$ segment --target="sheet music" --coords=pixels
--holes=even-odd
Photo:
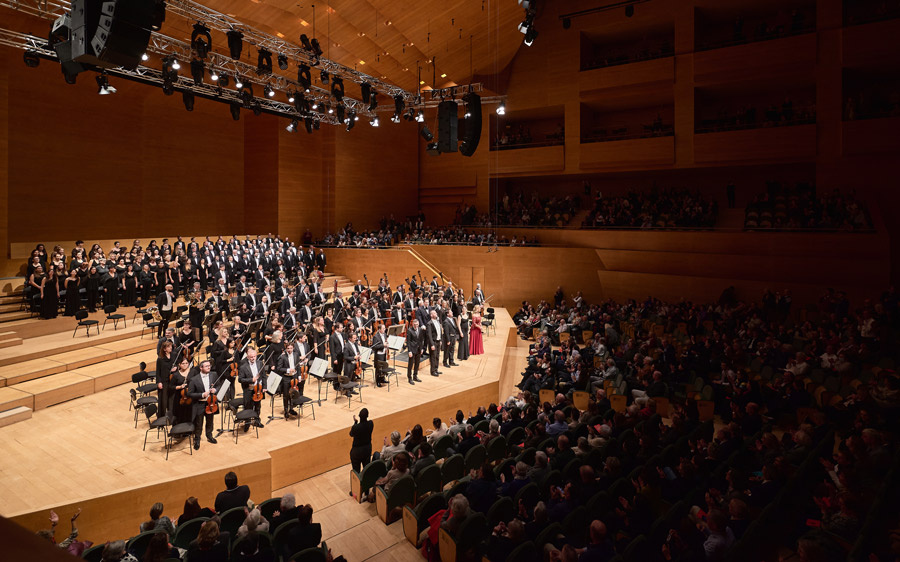
[[[328,363],[322,358],[316,357],[313,361],[310,367],[309,373],[313,376],[320,378],[324,378],[328,367]]]
[[[230,380],[225,379],[220,388],[217,391],[217,396],[225,396],[231,385]]]
[[[280,388],[281,382],[283,377],[275,372],[270,372],[266,381],[267,387],[267,392],[273,395],[277,393]]]
[[[371,357],[373,352],[371,348],[362,346],[358,346],[360,347],[360,359],[362,363],[368,363]]]
[[[406,340],[402,337],[397,335],[388,336],[388,347],[392,350],[398,352],[401,350]]]

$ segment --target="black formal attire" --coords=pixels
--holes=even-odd
[[[250,497],[250,488],[246,485],[241,485],[231,489],[225,490],[217,494],[214,505],[216,513],[221,514],[230,509],[237,507],[246,507],[247,501]]]
[[[126,272],[122,277],[124,286],[124,293],[123,306],[133,306],[136,300],[137,276],[133,271],[130,273]]]
[[[263,385],[263,389],[265,389],[266,378],[265,367],[261,358],[258,355],[256,361],[252,366],[248,359],[240,366],[238,376],[238,381],[242,385],[244,405],[245,409],[253,409],[259,415],[261,408],[261,401],[255,401],[252,399],[253,391],[253,367],[255,366],[258,381]]]
[[[103,281],[104,293],[103,302],[105,306],[114,306],[118,307],[120,279],[119,276],[107,275]]]
[[[376,333],[372,337],[371,348],[374,353],[374,362],[376,378],[376,383],[379,387],[385,380],[385,374],[389,366],[387,361],[388,347],[386,334]]]
[[[469,356],[469,331],[470,319],[468,315],[459,316],[460,324],[460,329],[462,333],[459,338],[458,347],[457,358],[461,360],[467,360]]]
[[[154,283],[153,273],[150,271],[146,272],[142,270],[138,274],[138,282],[141,292],[142,300],[150,302],[151,293]]]
[[[66,303],[64,315],[67,316],[74,316],[76,312],[80,309],[80,295],[79,291],[80,287],[79,279],[66,279]]]
[[[89,274],[86,279],[86,287],[88,310],[91,312],[95,312],[100,290],[100,276],[97,272],[93,274]]]
[[[409,359],[407,371],[407,377],[409,382],[413,384],[413,380],[418,380],[418,373],[420,361],[425,343],[425,330],[420,326],[415,329],[410,325],[407,329],[406,342],[409,355]]]
[[[350,435],[353,439],[350,455],[352,469],[357,472],[361,472],[362,468],[368,464],[372,453],[372,443],[371,441],[374,425],[371,420],[355,422],[350,431]]]
[[[351,342],[347,340],[343,352],[344,363],[343,368],[343,376],[351,380],[356,378],[355,369],[356,371],[356,358],[360,351],[360,344]]]
[[[168,292],[164,290],[163,292],[157,295],[156,302],[161,319],[158,329],[158,337],[162,336],[168,326],[171,319],[174,313],[176,297],[174,293],[170,296]],[[168,308],[168,310],[164,310],[164,306]]]
[[[301,355],[299,350],[295,349],[290,355],[285,351],[278,357],[277,361],[276,372],[282,376],[281,387],[282,396],[285,418],[292,409],[292,400],[290,394],[291,383],[292,379],[298,379],[298,389],[301,396],[303,393],[304,382],[299,380],[300,359]],[[293,368],[294,373],[290,373]]]
[[[429,355],[430,369],[431,376],[438,376],[438,365],[440,361],[441,350],[443,346],[443,330],[440,326],[440,320],[429,320],[425,328],[426,334],[426,344]]]
[[[188,371],[187,377],[183,376],[177,369],[172,375],[168,385],[169,389],[169,403],[167,406],[168,410],[174,417],[173,425],[180,423],[194,423],[194,418],[192,405],[193,397],[190,403],[181,405],[181,391],[175,388],[190,381],[191,377],[191,370]],[[186,388],[190,398],[190,387]]]
[[[205,420],[206,427],[205,432],[207,439],[213,439],[212,431],[214,427],[214,420],[215,414],[207,414],[205,411],[207,404],[207,399],[203,397],[203,394],[216,387],[216,382],[219,377],[216,373],[211,371],[207,376],[206,382],[202,373],[195,374],[189,381],[188,386],[188,394],[194,401],[192,405],[192,416],[194,424],[194,439],[195,445],[199,443],[201,431]]]
[[[156,379],[158,384],[162,384],[162,389],[157,388],[158,402],[158,416],[165,416],[167,412],[170,380],[169,376],[175,359],[175,352],[173,351],[170,358],[166,358],[164,354],[158,355],[156,366]]]
[[[188,546],[186,558],[192,562],[228,562],[229,558],[229,552],[228,541],[220,538],[209,549],[201,549],[196,538]],[[226,536],[230,537],[230,533],[225,533]]]
[[[59,297],[59,292],[58,277],[44,277],[43,297],[41,303],[41,316],[45,319],[50,319],[58,317]]]
[[[448,367],[455,364],[454,355],[456,343],[459,334],[458,333],[454,318],[448,317],[443,320],[444,342],[443,364]]]

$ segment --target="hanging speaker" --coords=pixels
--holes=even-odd
[[[479,144],[482,128],[482,121],[481,100],[479,95],[473,92],[466,94],[463,98],[466,104],[466,110],[469,115],[465,123],[465,135],[459,147],[459,151],[463,156],[471,157],[475,152]]]
[[[93,50],[98,58],[109,66],[121,66],[133,70],[140,64],[142,54],[146,51],[150,38],[150,28],[154,16],[155,0],[108,0],[102,3],[96,32],[92,41]]]
[[[438,107],[438,150],[443,153],[450,152],[456,152],[458,147],[458,115],[457,103],[454,101],[442,101]]]

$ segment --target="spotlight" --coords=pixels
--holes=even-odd
[[[243,88],[243,83],[241,77],[237,74],[235,77],[235,88],[239,90]]]
[[[290,103],[294,103],[295,99],[295,95],[294,92],[290,91],[288,93],[288,102]]]
[[[264,88],[264,95],[269,98],[274,97],[275,93],[275,91],[268,85],[267,84]]]
[[[175,70],[178,71],[181,67],[177,59],[174,58],[172,59],[171,68]]]
[[[280,69],[283,70],[287,70],[288,68],[288,60],[287,56],[283,54],[279,54],[277,58],[277,62]]]
[[[213,69],[212,68],[210,75],[210,79],[215,82],[219,81],[219,76],[217,70]]]
[[[425,120],[424,112],[420,109],[416,116],[416,122],[421,123],[423,123]]]
[[[164,81],[162,88],[164,95],[169,96],[173,95],[175,90],[174,88],[174,84],[173,83]]]
[[[320,121],[316,120],[314,120],[313,125],[313,129],[315,130],[319,130],[320,128]]]
[[[329,83],[329,73],[325,70],[323,69],[320,74],[320,79],[323,85],[328,85]]]
[[[230,104],[230,110],[232,117],[234,121],[238,121],[240,119],[240,115],[241,105],[235,101]]]
[[[431,142],[426,146],[426,151],[429,155],[433,156],[437,156],[441,154],[441,153],[436,142]]]
[[[150,27],[155,31],[159,31],[166,17],[166,2],[163,0],[156,0],[153,10]]]
[[[195,95],[190,91],[186,90],[182,92],[183,102],[186,110],[190,112],[194,110]]]
[[[145,62],[149,60],[149,56],[145,53],[141,55],[141,60]]]
[[[261,106],[258,102],[254,102],[252,106],[252,110],[255,116],[258,116],[262,114]]]
[[[304,125],[307,132],[307,133],[312,134],[313,130],[313,122],[312,118],[308,116],[304,118]]]
[[[405,101],[402,94],[397,94],[394,98],[395,107],[395,111],[394,116],[392,119],[395,123],[399,123],[400,117],[402,114],[405,107]]]
[[[320,57],[323,53],[323,51],[320,46],[318,39],[314,38],[311,41],[311,47],[313,52],[316,57]]]
[[[635,11],[635,8],[633,4],[625,7],[625,13],[626,17],[630,18],[634,15]]]
[[[340,123],[346,123],[345,113],[345,109],[343,105],[342,104],[338,104],[336,108],[337,118]]]
[[[521,33],[526,34],[533,26],[533,15],[529,14],[526,14],[526,19],[519,24],[518,29]]]
[[[506,111],[504,102],[501,102],[499,106],[497,107],[496,112],[499,115],[505,115]]]
[[[202,85],[203,83],[205,71],[205,65],[203,61],[198,59],[193,59],[190,64],[192,77],[194,81],[195,85]]]
[[[347,125],[346,130],[349,132],[355,125],[355,123],[357,119],[357,117],[354,111],[351,111],[346,122]]]
[[[394,123],[400,123],[400,118],[396,113],[393,117],[392,115],[391,121]]]
[[[272,65],[272,61],[271,52],[266,49],[259,49],[258,52],[257,67],[256,72],[258,76],[266,76],[272,73],[273,66]]]
[[[360,84],[362,103],[369,103],[371,94],[371,87],[366,81]]]
[[[98,85],[98,95],[107,95],[111,94],[116,93],[117,89],[109,85],[108,79],[105,74],[101,74],[96,77],[96,81]]]
[[[343,101],[345,91],[343,81],[341,78],[337,76],[333,78],[331,88],[331,92],[335,99],[339,102]]]
[[[311,107],[312,110],[317,110],[318,108],[318,104],[317,100],[313,100]]]
[[[296,132],[295,131],[299,124],[297,120],[292,120],[290,124],[286,127],[286,131],[290,133]]]
[[[224,74],[220,75],[216,74],[216,77],[219,83],[220,88],[221,87],[227,87],[229,84],[230,80],[228,75]]]
[[[403,118],[406,120],[411,122],[415,120],[416,120],[416,116],[414,108],[410,108],[404,113]]]
[[[40,63],[40,59],[37,54],[33,51],[25,51],[23,55],[23,59],[26,66],[32,68],[38,67]]]
[[[305,92],[310,92],[311,80],[310,67],[305,64],[300,64],[298,71],[298,81],[302,86]]]
[[[313,48],[307,35],[305,34],[301,34],[300,37],[301,44],[304,49],[311,52],[313,51]]]
[[[373,127],[378,127],[379,125],[379,121],[378,117],[375,117],[370,120],[370,125]]]
[[[235,60],[239,60],[242,52],[242,44],[243,34],[237,30],[231,30],[226,33],[228,46],[229,48],[231,58]]]
[[[519,0],[519,5],[526,10],[533,10],[535,5],[535,0]]]
[[[332,114],[334,113],[334,109],[330,106],[327,107],[327,112],[328,114]]]
[[[431,132],[427,125],[424,125],[420,131],[420,136],[427,142],[431,142],[434,137],[433,133]]]
[[[471,117],[471,113],[469,109],[467,107],[466,110],[464,114],[464,119],[467,119]]]
[[[538,35],[538,31],[531,27],[526,34],[524,40],[524,44],[527,46],[531,46]]]
[[[201,23],[196,23],[193,27],[191,38],[191,45],[197,55],[201,59],[205,59],[211,49],[212,40],[209,28]]]
[[[371,94],[371,96],[368,109],[373,112],[377,107],[377,93],[373,91]]]
[[[244,107],[249,108],[254,97],[252,86],[251,84],[242,84],[242,86],[239,90],[239,96],[243,103]]]

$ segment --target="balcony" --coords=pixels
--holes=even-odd
[[[674,135],[645,138],[625,138],[621,140],[612,140],[604,142],[587,142],[580,145],[580,169],[624,169],[646,167],[660,167],[673,165],[675,160]]]
[[[667,57],[621,65],[609,66],[590,70],[586,70],[579,73],[579,84],[580,90],[583,94],[595,91],[639,84],[663,82],[674,83],[675,75],[675,57]]]
[[[746,162],[811,161],[816,157],[816,124],[805,125],[771,127],[723,132],[699,133],[694,135],[694,161],[699,164],[716,164]]]
[[[844,156],[886,152],[900,153],[900,136],[898,132],[900,128],[900,117],[888,117],[884,118],[846,121],[842,122],[842,152]]]
[[[817,36],[813,33],[754,43],[744,44],[695,53],[694,58],[694,79],[697,86],[737,81],[770,80],[773,74],[786,75],[805,75],[810,74],[816,63]]]
[[[885,38],[900,36],[900,19],[894,19],[883,21],[850,27],[842,30],[842,62],[845,67],[870,67],[886,63],[896,64],[900,59],[900,52],[896,49],[885,48]]]
[[[542,144],[537,146],[531,145],[520,145],[491,153],[491,158],[495,163],[492,174],[502,175],[513,174],[525,174],[539,172],[546,172],[563,171],[565,167],[565,147],[561,144],[547,146]]]

